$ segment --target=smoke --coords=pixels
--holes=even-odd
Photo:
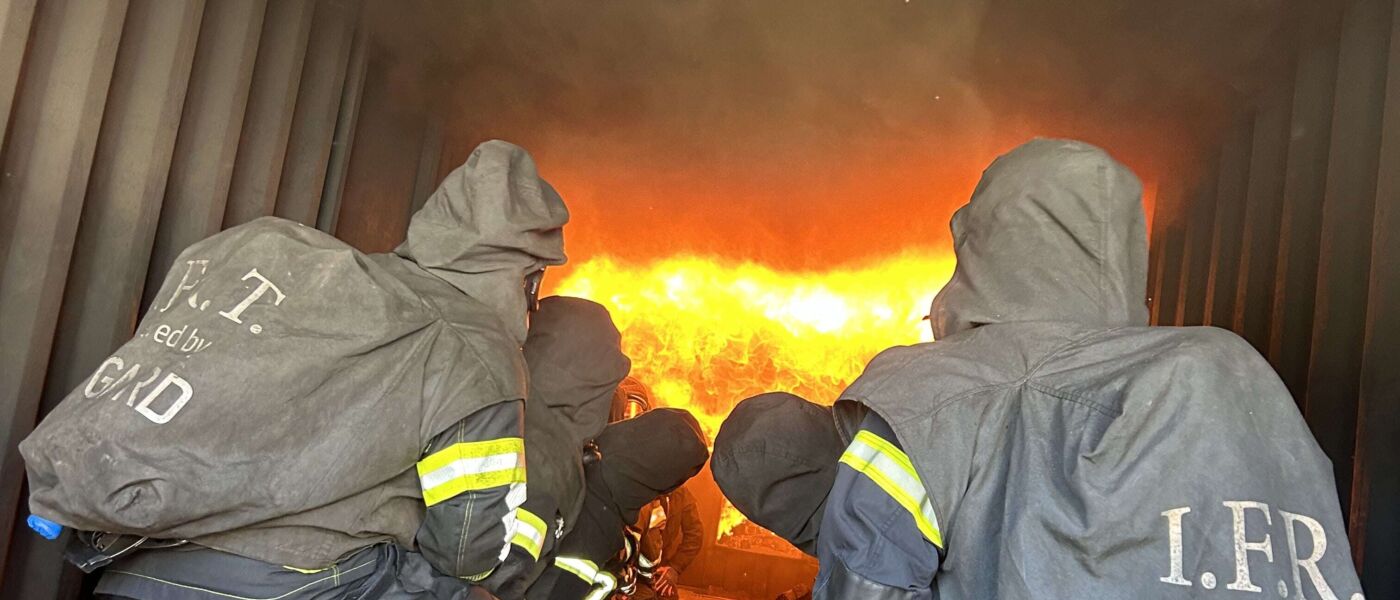
[[[528,147],[575,213],[567,238],[574,259],[606,253],[627,258],[651,258],[678,252],[710,253],[800,269],[866,259],[910,247],[947,248],[947,220],[993,157],[1034,135],[1072,136],[1104,146],[1152,184],[1166,177],[1189,177],[1190,156],[1215,139],[1239,102],[1255,93],[1287,61],[1274,49],[1287,47],[1289,25],[1282,0],[1179,0],[1171,3],[1110,0],[770,0],[757,2],[620,0],[601,2],[531,0],[379,2],[368,11],[381,47],[396,51],[398,63],[419,73],[420,86],[404,86],[405,101],[420,101],[444,122],[447,142],[441,165],[444,174],[482,140],[500,137]]]

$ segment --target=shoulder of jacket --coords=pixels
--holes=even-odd
[[[374,254],[371,258],[389,271],[415,298],[432,322],[427,326],[437,328],[437,336],[449,338],[458,351],[474,358],[499,388],[503,395],[524,397],[527,375],[527,370],[522,352],[504,325],[492,310],[483,303],[464,294],[444,281],[422,271],[411,262],[391,254]]]
[[[871,361],[856,381],[849,386],[839,399],[857,401],[869,406],[891,423],[903,418],[902,412],[918,413],[925,412],[942,402],[991,386],[1013,383],[1023,374],[1008,369],[978,352],[975,346],[962,343],[958,340],[893,347],[882,352]]]
[[[1166,368],[1177,368],[1184,365],[1213,366],[1228,363],[1254,362],[1266,366],[1266,361],[1251,344],[1235,333],[1221,328],[1205,326],[1187,327],[1131,327],[1115,329],[1094,337],[1072,351],[1080,350],[1121,357],[1124,363],[1154,365]]]

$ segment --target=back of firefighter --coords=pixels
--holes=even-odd
[[[561,199],[539,176],[528,153],[505,142],[487,142],[450,176],[412,219],[406,240],[393,254],[363,255],[316,231],[278,219],[261,219],[196,244],[182,254],[134,338],[40,425],[24,445],[34,513],[82,531],[69,557],[88,570],[110,563],[96,593],[117,598],[476,598],[484,594],[466,583],[489,575],[508,553],[526,499],[523,424],[526,372],[520,348],[545,266],[564,263],[561,229],[569,217]],[[190,391],[158,417],[123,415],[121,403],[90,401],[96,393],[119,386],[138,362],[182,370],[176,387]],[[168,356],[149,350],[181,330],[205,336],[207,347]],[[223,287],[246,300],[214,315]],[[92,441],[107,457],[71,445],[75,437]],[[222,318],[241,330],[221,332]]]
[[[934,301],[931,316],[936,342],[886,350],[842,395],[833,418],[812,420],[814,434],[788,441],[783,453],[824,457],[801,477],[790,477],[805,465],[748,472],[766,481],[747,488],[734,482],[742,468],[776,455],[734,416],[717,437],[715,476],[740,508],[772,521],[822,563],[813,598],[950,599],[1278,597],[1362,600],[1329,465],[1276,374],[1247,343],[1222,329],[1146,327],[1146,243],[1140,184],[1130,171],[1097,148],[1077,142],[1037,139],[996,160],[951,224],[958,268]],[[774,515],[772,497],[822,497],[802,503],[789,523]],[[762,408],[795,415],[806,402],[794,399]],[[851,421],[838,416],[865,413],[849,436]]]

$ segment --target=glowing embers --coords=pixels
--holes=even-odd
[[[910,251],[879,260],[817,272],[783,272],[752,263],[693,256],[677,256],[640,264],[625,264],[606,257],[591,258],[573,269],[554,292],[593,299],[607,306],[623,334],[624,349],[633,361],[633,374],[652,388],[656,405],[687,408],[696,415],[711,440],[734,403],[762,391],[789,391],[821,404],[831,404],[874,355],[888,347],[930,340],[929,324],[921,320],[938,290],[953,272],[952,254]],[[724,508],[721,536],[744,519],[730,507]]]

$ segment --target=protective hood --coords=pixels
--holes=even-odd
[[[533,158],[520,147],[498,140],[478,145],[465,164],[452,172],[411,220],[406,240],[394,252],[412,261],[493,310],[519,343],[526,338],[524,277],[548,265],[564,264],[562,228],[570,216],[561,198],[549,184],[539,177]]]
[[[951,222],[957,260],[954,276],[935,298],[930,314],[935,337],[939,339],[979,325],[1005,322],[1062,321],[1107,327],[1146,325],[1146,231],[1139,179],[1127,168],[1096,147],[1075,141],[1035,139],[998,158],[984,173],[969,203],[956,212]]]
[[[711,467],[716,481],[727,498],[748,518],[813,556],[826,498],[835,480],[839,459],[846,445],[839,434],[832,411],[788,393],[774,392],[756,396],[740,402],[725,421],[716,437],[714,459]]]
[[[608,425],[596,441],[602,457],[590,474],[589,486],[593,486],[596,478],[602,484],[597,493],[607,496],[619,513],[623,523],[635,523],[639,511],[644,505],[676,489],[700,471],[710,456],[698,423],[686,410],[670,408],[654,409],[634,418]]]
[[[599,435],[606,426],[614,390],[630,370],[630,361],[620,350],[620,334],[604,307],[591,301],[573,297],[550,297],[541,301],[539,310],[531,316],[529,333],[523,348],[530,375],[529,394],[526,406],[525,430],[528,452],[531,494],[541,491],[557,502],[568,526],[572,526],[582,502],[583,479],[582,450],[585,444]]]

